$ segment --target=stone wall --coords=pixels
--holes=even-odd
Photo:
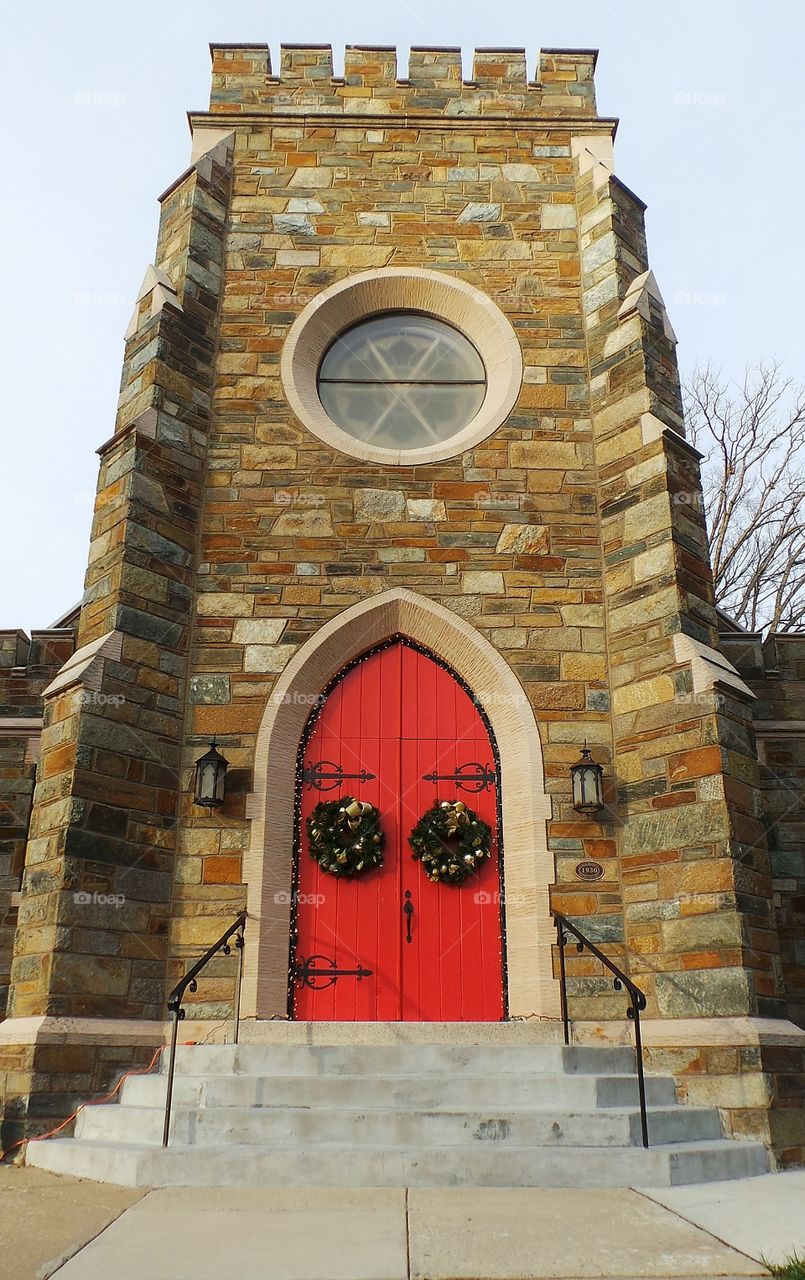
[[[757,698],[753,708],[753,725],[763,793],[764,819],[768,833],[774,906],[780,945],[780,961],[788,1018],[805,1029],[805,636],[794,634],[771,635],[763,644],[760,636],[727,632],[721,636],[723,649],[740,671]]]
[[[584,336],[580,308],[575,172],[568,119],[591,119],[592,54],[544,55],[539,86],[526,84],[524,57],[513,50],[477,54],[473,84],[462,84],[456,51],[414,50],[407,82],[396,82],[394,58],[383,50],[349,50],[345,83],[333,80],[328,50],[285,49],[279,81],[269,78],[266,50],[214,49],[213,116],[192,118],[198,136],[231,107],[235,139],[233,193],[201,549],[186,780],[201,746],[214,733],[237,771],[225,812],[209,819],[187,808],[179,835],[174,948],[211,941],[212,922],[204,920],[210,899],[232,906],[250,826],[244,816],[256,735],[277,676],[301,644],[349,606],[391,587],[408,588],[461,615],[499,650],[516,674],[541,723],[549,793],[555,796],[557,821],[550,832],[562,876],[573,883],[575,865],[584,855],[605,857],[606,879],[565,902],[616,946],[622,939],[622,908],[613,832],[576,819],[567,801],[568,768],[586,735],[608,762],[610,735],[600,554]],[[521,343],[526,376],[517,406],[503,427],[472,451],[444,463],[396,468],[352,460],[313,437],[289,412],[280,377],[282,342],[298,312],[321,290],[367,267],[441,268],[483,291],[505,312]],[[215,1013],[219,988],[200,985],[199,1010]],[[593,118],[590,127],[608,139],[612,124]]]
[[[23,631],[0,631],[0,1018],[5,1014],[19,898],[42,725],[42,691],[73,652],[75,635],[72,627],[32,631],[30,639]]]
[[[719,652],[696,454],[683,440],[674,334],[647,257],[642,204],[612,173],[613,122],[595,114],[592,52],[543,51],[532,83],[521,50],[477,50],[471,81],[464,81],[456,49],[413,49],[406,79],[398,79],[394,50],[350,48],[344,78],[334,78],[327,46],[285,46],[276,78],[266,46],[214,46],[211,111],[191,114],[195,163],[163,197],[159,241],[128,331],[117,430],[103,448],[78,653],[50,685],[20,914],[11,1009],[15,1016],[159,1020],[166,987],[242,908],[257,734],[277,680],[299,648],[347,608],[395,586],[457,613],[491,644],[512,670],[538,722],[552,813],[547,832],[556,870],[553,901],[636,976],[655,1019],[782,1014],[777,935],[751,726],[751,691]],[[444,462],[393,466],[348,457],[309,432],[288,406],[279,363],[290,325],[321,291],[362,270],[427,267],[459,278],[502,311],[518,337],[525,373],[515,409],[489,439]],[[621,1019],[624,1002],[588,957],[571,957],[574,1016]],[[192,765],[214,734],[231,765],[225,806],[211,817],[192,806]],[[595,822],[572,810],[568,770],[586,739],[607,775],[606,808]],[[198,984],[194,1017],[225,1017],[233,998],[231,967],[222,962]],[[13,1115],[25,1120],[36,1051],[7,1080]],[[48,1078],[36,1094],[41,1115],[69,1105],[74,1086]],[[596,884],[581,882],[576,867],[587,859],[603,868]],[[262,925],[250,920],[248,946]],[[288,955],[285,935],[272,953]]]
[[[351,50],[344,81],[334,80],[327,48],[286,48],[275,79],[265,48],[215,47],[211,115],[191,117],[198,136],[213,124],[236,131],[233,193],[202,539],[186,779],[199,746],[214,732],[242,777],[252,765],[255,736],[277,674],[301,644],[343,609],[390,586],[409,588],[461,614],[499,649],[520,680],[538,719],[555,816],[548,830],[559,882],[552,900],[641,976],[653,1011],[667,1017],[778,1008],[763,843],[751,779],[746,722],[737,687],[728,721],[687,703],[692,667],[672,637],[717,643],[705,533],[696,504],[675,499],[699,488],[695,454],[684,444],[672,329],[647,262],[641,203],[611,175],[611,124],[592,115],[591,54],[545,55],[530,85],[519,53],[477,55],[472,83],[462,83],[456,50],[414,50],[407,81],[399,82],[388,50]],[[456,459],[407,469],[357,462],[314,439],[288,410],[278,369],[284,336],[309,299],[353,271],[411,265],[447,270],[491,296],[517,330],[525,365],[524,385],[513,414],[490,439]],[[187,814],[181,830],[175,938],[208,941],[203,906],[217,890],[228,903],[239,851],[249,838],[239,789],[214,821]],[[568,768],[586,738],[612,781],[603,823],[579,819],[569,804]],[[615,1000],[609,983],[584,957],[573,961],[574,999],[581,1016],[598,1016]],[[735,870],[746,846],[761,845],[740,898]],[[591,857],[605,868],[597,885],[580,884],[574,868]]]

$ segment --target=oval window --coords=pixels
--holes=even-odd
[[[332,421],[346,433],[365,443],[382,448],[414,449],[443,442],[465,429],[481,408],[486,392],[486,370],[475,346],[455,327],[425,314],[395,312],[371,317],[350,327],[331,344],[320,365],[317,385],[321,404]]]

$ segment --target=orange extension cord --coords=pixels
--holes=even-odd
[[[0,1162],[4,1161],[7,1156],[17,1148],[31,1142],[44,1140],[54,1136],[60,1132],[73,1121],[84,1107],[89,1106],[100,1105],[112,1099],[117,1093],[126,1079],[130,1077],[150,1073],[165,1047],[161,1045],[155,1052],[148,1066],[142,1069],[134,1069],[125,1073],[111,1091],[104,1096],[82,1104],[63,1122],[53,1129],[46,1133],[17,1141],[4,1151],[0,1151]]]

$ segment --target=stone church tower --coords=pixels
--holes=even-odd
[[[412,49],[406,75],[392,48],[348,47],[344,78],[334,77],[329,46],[283,46],[277,74],[266,45],[214,45],[210,111],[191,113],[192,164],[162,196],[159,238],[127,332],[118,416],[101,458],[85,592],[72,656],[60,653],[50,672],[0,1048],[9,1124],[41,1128],[163,1042],[166,992],[243,908],[248,914],[241,1009],[245,1025],[275,1018],[474,1020],[559,1017],[553,907],[609,952],[647,994],[646,1044],[692,1099],[718,1103],[735,1132],[760,1134],[790,1160],[805,1151],[805,1125],[785,1086],[803,1068],[802,943],[792,944],[805,881],[801,853],[775,908],[749,680],[720,647],[696,455],[684,435],[673,330],[647,255],[643,203],[613,173],[614,121],[596,113],[593,51],[543,50],[531,81],[522,50],[477,49],[468,81],[457,49]],[[348,794],[380,809],[386,865],[352,881],[313,880],[304,819],[314,804]],[[494,832],[483,888],[429,882],[407,846],[411,826],[432,803],[463,800]],[[622,1034],[623,998],[589,955],[570,960],[573,1020]],[[298,974],[312,948],[328,962],[374,970],[377,983],[344,979],[329,1003],[299,991]],[[200,981],[191,1015],[199,1037],[232,1010],[233,972],[222,962]],[[230,764],[221,807],[193,804],[194,765],[213,739]],[[603,806],[579,812],[569,773],[585,746],[603,771]]]

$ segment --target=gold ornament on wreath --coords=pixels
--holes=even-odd
[[[383,854],[386,838],[380,827],[380,812],[371,804],[349,796],[336,800],[319,802],[306,820],[310,853],[323,871],[337,877],[353,878],[383,865]]]
[[[461,801],[438,801],[421,817],[408,838],[414,858],[422,862],[423,869],[430,880],[459,886],[490,857],[492,845],[492,828]]]

